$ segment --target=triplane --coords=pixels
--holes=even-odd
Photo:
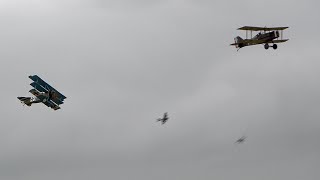
[[[39,77],[37,75],[29,76],[29,78],[35,81],[29,84],[35,88],[28,91],[33,94],[36,97],[17,97],[21,102],[22,103],[28,106],[30,106],[35,103],[42,103],[51,108],[55,110],[56,110],[60,109],[59,105],[63,104],[63,100],[67,98],[59,92],[44,81]]]
[[[289,27],[270,27],[272,28],[265,27],[261,27],[245,26],[237,29],[240,30],[245,30],[246,32],[246,39],[242,39],[242,38],[238,36],[234,39],[235,43],[229,45],[235,46],[238,50],[243,47],[248,46],[260,44],[264,44],[264,49],[269,49],[270,46],[269,43],[272,44],[273,49],[277,49],[277,47],[278,47],[276,43],[282,43],[287,41],[290,39],[283,39],[283,30],[287,29]],[[260,31],[258,34],[253,37],[252,36],[252,31]],[[248,38],[248,34],[250,31],[250,38]]]

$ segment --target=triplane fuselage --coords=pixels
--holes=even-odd
[[[234,39],[235,43],[229,45],[235,46],[238,50],[243,47],[248,46],[260,44],[264,44],[264,48],[267,49],[269,48],[269,44],[272,44],[273,49],[277,49],[277,43],[282,43],[287,41],[290,39],[283,39],[283,30],[287,29],[289,27],[271,27],[273,28],[261,27],[245,26],[238,29],[239,30],[245,30],[246,32],[246,39],[242,39],[242,38],[238,36]],[[258,34],[253,37],[252,36],[252,31],[260,31]],[[249,31],[251,35],[249,39],[248,37],[248,33]]]
[[[29,85],[35,87],[28,92],[32,93],[35,97],[17,97],[22,103],[28,106],[30,106],[33,104],[38,103],[42,103],[51,108],[55,110],[61,109],[60,108],[59,104],[60,105],[64,103],[64,99],[66,99],[66,97],[59,92],[44,81],[38,76],[36,75],[32,75],[34,76],[29,76],[29,78],[34,81]]]

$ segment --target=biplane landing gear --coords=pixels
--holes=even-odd
[[[277,48],[277,44],[273,44],[273,46],[272,46],[275,51]]]
[[[269,48],[269,44],[266,43],[264,46],[265,49],[267,50]]]

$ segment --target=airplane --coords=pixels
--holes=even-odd
[[[238,139],[235,143],[241,144],[242,143],[246,140],[247,137],[243,136],[242,137]]]
[[[158,117],[157,122],[160,121],[162,122],[162,125],[166,123],[168,121],[169,117],[168,118],[168,113],[167,112],[165,113],[164,114],[162,118],[159,118]]]
[[[259,44],[264,44],[264,48],[267,49],[270,47],[269,43],[274,44],[272,45],[273,49],[277,49],[277,47],[278,47],[276,43],[282,43],[287,41],[290,39],[283,39],[283,30],[284,30],[290,27],[270,27],[272,28],[264,27],[263,27],[243,26],[245,27],[238,28],[238,30],[245,30],[246,32],[246,39],[242,39],[239,35],[235,38],[234,39],[235,43],[229,45],[237,47],[239,51],[239,49],[246,46],[258,45]],[[258,34],[253,37],[252,38],[252,31],[260,31]],[[249,32],[250,30],[251,34],[250,38],[248,38],[248,30]]]
[[[38,76],[37,75],[29,76],[29,78],[34,81],[30,84],[30,85],[34,87],[35,88],[28,91],[33,94],[36,97],[16,97],[25,105],[30,106],[33,104],[38,103],[42,103],[51,108],[55,110],[61,109],[59,105],[64,104],[63,100],[67,98],[59,92],[44,81]]]

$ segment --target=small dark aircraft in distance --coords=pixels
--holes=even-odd
[[[22,103],[28,106],[30,106],[35,103],[42,103],[51,108],[55,110],[56,110],[60,109],[59,105],[64,104],[63,100],[67,98],[59,92],[44,81],[39,77],[37,75],[29,76],[29,78],[34,81],[33,83],[29,84],[35,88],[28,91],[33,94],[36,97],[17,97],[21,102]]]
[[[244,141],[245,141],[247,137],[246,136],[242,136],[242,137],[238,139],[235,143],[242,144],[240,143],[244,143]]]
[[[258,45],[259,44],[264,44],[264,48],[267,49],[270,47],[269,43],[272,44],[273,49],[277,49],[277,43],[282,43],[287,41],[290,39],[283,39],[283,30],[287,29],[289,27],[270,27],[272,28],[264,27],[263,27],[243,26],[245,27],[238,28],[238,30],[245,30],[246,32],[246,39],[242,39],[242,38],[238,36],[234,39],[235,43],[229,45],[237,47],[239,51],[239,49],[246,46]],[[258,34],[253,37],[252,38],[252,31],[260,31]],[[248,30],[249,32],[250,30],[251,34],[250,38],[248,38]]]
[[[168,113],[167,112],[165,113],[164,114],[162,118],[158,118],[157,121],[157,122],[161,121],[162,123],[162,125],[166,123],[168,121],[169,117],[168,118]]]

